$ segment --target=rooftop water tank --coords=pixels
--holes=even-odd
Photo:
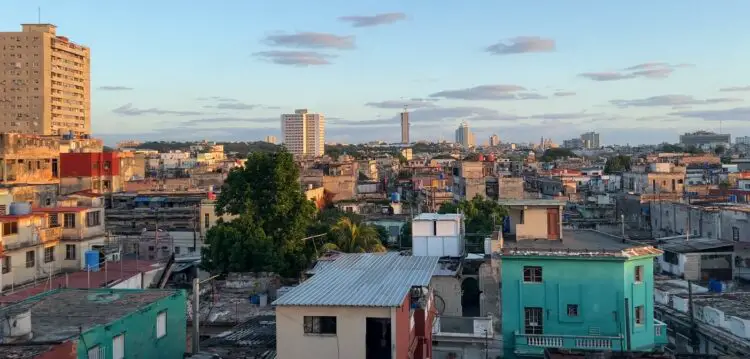
[[[393,192],[391,195],[391,202],[395,202],[396,203],[400,202],[400,194],[397,192]]]
[[[31,212],[31,204],[26,202],[12,202],[10,205],[9,210],[9,214],[12,215],[18,216],[19,215],[23,215],[30,214]]]
[[[87,271],[98,272],[99,270],[99,260],[100,252],[93,250],[89,250],[84,253],[85,263],[85,268]]]
[[[13,311],[9,311],[1,321],[0,319],[0,343],[7,344],[31,339],[33,335],[32,331],[31,312],[28,310]]]

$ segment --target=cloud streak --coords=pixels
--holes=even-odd
[[[545,99],[548,97],[532,92],[527,92],[526,88],[516,85],[483,85],[470,88],[451,90],[446,90],[434,93],[428,96],[435,98],[455,99],[464,100],[534,100]]]
[[[393,12],[391,13],[386,13],[378,14],[370,16],[343,16],[338,18],[340,21],[350,23],[354,27],[370,27],[382,25],[392,24],[396,22],[406,20],[406,14],[399,12]]]
[[[568,91],[559,91],[554,93],[554,96],[559,97],[564,97],[575,96],[576,94],[576,92]]]
[[[185,121],[181,123],[184,126],[192,126],[208,124],[214,125],[218,123],[251,123],[274,124],[280,120],[277,118],[257,118],[235,117],[215,117],[213,118],[204,118]]]
[[[662,62],[649,62],[628,67],[618,71],[596,72],[588,72],[579,74],[579,76],[590,80],[602,82],[623,80],[639,78],[656,79],[664,79],[670,76],[676,69],[690,67],[694,65],[686,64],[670,64]]]
[[[528,53],[554,52],[556,49],[556,42],[552,39],[535,36],[520,36],[493,44],[484,49],[485,51],[493,55],[506,55]]]
[[[746,92],[750,91],[750,86],[741,86],[737,87],[732,87],[722,88],[718,91],[725,92]]]
[[[390,100],[375,102],[369,102],[365,104],[365,106],[384,109],[400,109],[405,107],[413,109],[431,107],[435,107],[435,103],[436,99],[429,99],[413,98],[409,100]]]
[[[718,104],[723,103],[741,102],[741,99],[733,98],[719,98],[697,99],[692,96],[684,95],[662,95],[645,98],[629,100],[611,100],[610,103],[620,108],[637,107],[659,107],[663,106],[678,107],[696,105]]]
[[[164,110],[164,109],[153,108],[141,109],[134,107],[132,103],[129,103],[112,110],[112,112],[118,115],[123,116],[131,116],[154,115],[167,115],[184,116],[188,116],[203,115],[204,112],[192,111]]]
[[[265,51],[263,52],[257,52],[253,55],[255,56],[275,64],[302,67],[328,65],[332,63],[328,60],[336,56],[313,51]]]
[[[102,91],[130,91],[134,89],[132,87],[122,86],[101,86],[97,88]]]
[[[355,48],[355,36],[341,36],[329,33],[311,32],[300,32],[293,34],[284,34],[268,35],[263,42],[271,46],[296,48],[317,49],[326,49],[349,50]]]
[[[736,108],[717,110],[689,111],[682,111],[670,113],[669,115],[678,116],[685,118],[695,118],[707,121],[746,121],[750,116],[750,107],[738,107]]]

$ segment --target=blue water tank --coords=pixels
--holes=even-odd
[[[439,179],[442,180],[444,179],[444,173],[439,173]]]
[[[8,214],[17,216],[18,215],[23,215],[30,214],[31,212],[31,204],[30,204],[26,202],[12,202],[10,205]]]
[[[89,271],[96,272],[100,271],[99,270],[99,258],[100,254],[98,251],[90,250],[85,252],[84,256],[85,260],[85,269]]]
[[[400,194],[397,192],[393,192],[391,195],[391,202],[397,203],[400,202]]]

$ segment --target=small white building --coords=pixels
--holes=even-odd
[[[463,214],[449,214],[423,213],[413,219],[412,226],[412,252],[414,256],[461,257],[464,252],[464,236],[465,232]]]

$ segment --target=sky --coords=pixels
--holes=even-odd
[[[678,143],[679,133],[702,130],[730,132],[734,137],[750,135],[750,65],[750,41],[744,41],[750,30],[750,0],[515,1],[396,1],[392,0],[256,1],[228,0],[216,1],[138,0],[120,1],[2,0],[0,31],[17,31],[22,23],[41,21],[58,25],[57,33],[92,49],[92,134],[110,143],[124,139],[151,140],[260,140],[269,135],[280,136],[280,115],[301,107],[327,116],[326,142],[400,141],[399,112],[409,106],[412,140],[451,140],[458,123],[467,120],[480,144],[496,133],[503,142],[538,142],[542,136],[560,142],[588,131],[600,131],[602,144]]]

